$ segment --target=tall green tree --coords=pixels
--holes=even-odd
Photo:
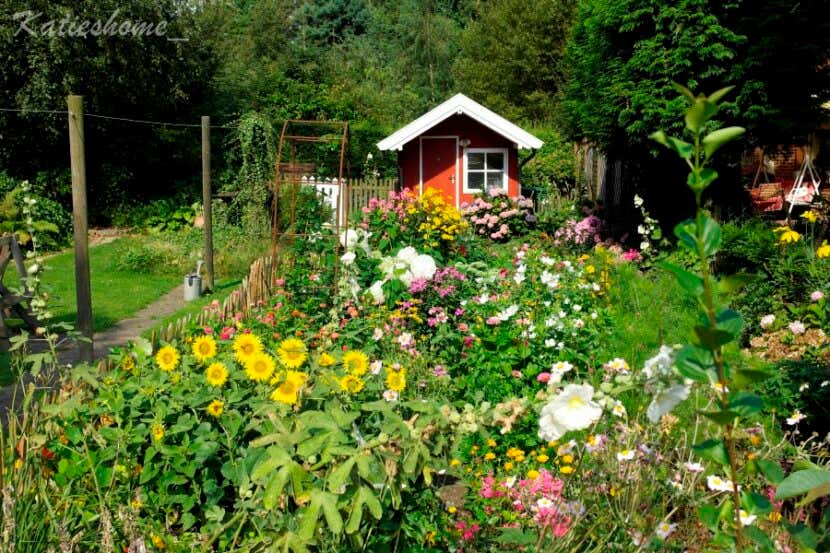
[[[473,20],[466,28],[461,38],[461,51],[453,67],[459,90],[510,118],[539,121],[550,120],[555,110],[557,90],[560,84],[563,69],[561,63],[577,0],[542,0],[530,2],[523,0],[490,0],[478,3]]]

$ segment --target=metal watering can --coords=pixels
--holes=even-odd
[[[195,272],[184,276],[184,299],[186,302],[201,298],[202,286],[201,269],[204,262],[199,260],[196,267]]]

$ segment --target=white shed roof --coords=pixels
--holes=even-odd
[[[454,96],[395,132],[381,141],[377,145],[380,150],[401,150],[405,144],[416,138],[443,121],[456,114],[464,114],[475,120],[516,144],[518,148],[527,149],[538,149],[543,145],[543,141],[532,135],[511,122],[459,92]]]

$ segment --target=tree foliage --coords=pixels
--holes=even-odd
[[[556,92],[561,82],[562,70],[561,60],[577,2],[573,0],[543,0],[532,2],[521,0],[492,0],[478,3],[474,19],[466,28],[461,39],[461,52],[453,67],[459,88],[506,117],[522,120],[549,121],[554,113]]]

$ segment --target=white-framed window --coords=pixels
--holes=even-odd
[[[508,148],[464,148],[464,192],[469,194],[486,192],[492,189],[498,189],[507,190],[508,184]]]

